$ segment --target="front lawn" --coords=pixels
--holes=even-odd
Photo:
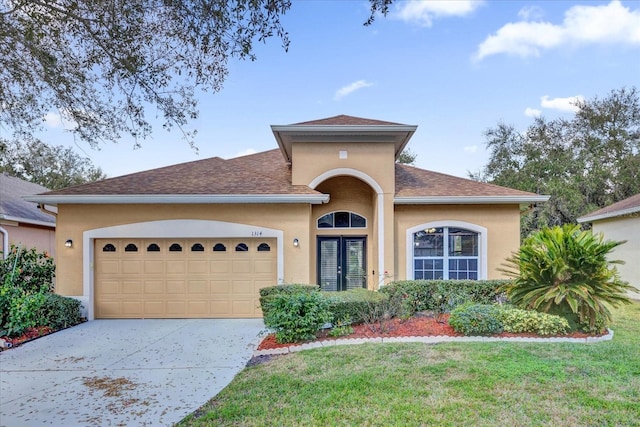
[[[322,348],[276,357],[262,364],[246,368],[217,396],[197,412],[181,422],[179,426],[220,425],[265,426],[269,425],[435,425],[514,426],[547,425],[551,426],[640,425],[640,302],[614,310],[614,340],[590,344],[556,343],[458,343],[427,345],[418,343],[396,344],[371,344]]]

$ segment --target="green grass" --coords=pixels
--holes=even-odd
[[[379,426],[418,426],[427,425],[450,426],[640,426],[640,302],[614,310],[614,340],[591,344],[549,343],[457,343],[430,345],[417,343],[395,344],[371,344],[322,348],[276,357],[263,364],[244,369],[219,395],[181,422],[179,426],[267,426],[278,425],[297,426],[336,425]]]

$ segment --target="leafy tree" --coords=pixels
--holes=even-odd
[[[44,116],[53,110],[67,120],[73,134],[94,147],[105,141],[117,140],[122,134],[130,134],[138,141],[148,136],[152,130],[149,114],[162,117],[166,129],[177,128],[191,145],[194,132],[186,128],[188,122],[198,116],[196,90],[219,92],[228,73],[228,62],[232,59],[256,59],[253,43],[277,37],[286,51],[289,44],[288,36],[279,19],[291,8],[291,0],[103,0],[99,2],[92,0],[0,0],[0,128],[30,135],[41,128]],[[371,0],[371,23],[376,12],[387,12],[389,0]],[[23,135],[13,135],[18,141]]]
[[[95,167],[89,159],[81,157],[70,148],[66,148],[62,146],[50,146],[37,139],[33,139],[20,143],[13,141],[0,142],[0,172],[6,172],[10,175],[41,185],[52,190],[99,180],[106,178],[106,176],[99,167]]]
[[[631,196],[640,192],[640,182],[637,178],[637,172],[640,168],[640,96],[635,88],[627,89],[623,88],[611,92],[606,98],[577,102],[578,111],[573,118],[548,120],[542,117],[537,118],[523,134],[513,126],[502,123],[486,131],[485,135],[490,153],[490,159],[484,170],[470,176],[476,179],[523,190],[552,196],[548,202],[536,205],[524,212],[522,224],[523,237],[532,231],[543,227],[574,223],[579,216]]]
[[[416,154],[409,149],[407,148],[401,152],[397,159],[397,163],[405,164],[410,165],[415,165],[415,162],[417,158],[417,154]]]
[[[623,241],[604,241],[602,234],[594,235],[590,230],[582,231],[578,225],[567,224],[561,227],[546,228],[533,233],[525,239],[520,249],[506,260],[505,268],[500,271],[515,279],[502,287],[511,303],[518,307],[567,317],[573,328],[579,327],[594,331],[601,329],[611,321],[611,314],[608,306],[616,307],[631,302],[624,292],[635,289],[620,279],[615,265],[623,261],[609,260],[608,256],[614,248],[626,242]]]

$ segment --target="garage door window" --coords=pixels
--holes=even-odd
[[[262,243],[258,246],[257,250],[260,252],[266,252],[270,251],[270,246],[266,243]]]
[[[106,244],[103,248],[103,252],[116,252],[116,249],[114,245],[112,244]]]
[[[240,243],[236,246],[235,251],[238,252],[247,252],[248,250],[248,246],[244,243]]]
[[[204,252],[204,247],[203,245],[199,243],[194,243],[196,244],[192,245],[191,250],[193,252]]]
[[[172,252],[182,252],[182,247],[178,243],[174,243],[170,246],[169,251]]]
[[[218,243],[214,245],[213,250],[215,252],[224,252],[226,251],[226,247],[225,245],[221,243]]]
[[[138,250],[137,246],[135,244],[129,243],[125,248],[125,252],[137,252]]]
[[[160,252],[160,248],[157,244],[153,243],[147,247],[147,252]]]

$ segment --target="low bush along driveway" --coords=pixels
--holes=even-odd
[[[640,301],[613,311],[614,340],[588,344],[568,343],[453,343],[430,345],[417,343],[395,344],[370,344],[321,348],[276,357],[242,371],[225,390],[195,414],[182,421],[181,426],[204,425],[495,425],[552,425],[557,426],[640,425]]]

